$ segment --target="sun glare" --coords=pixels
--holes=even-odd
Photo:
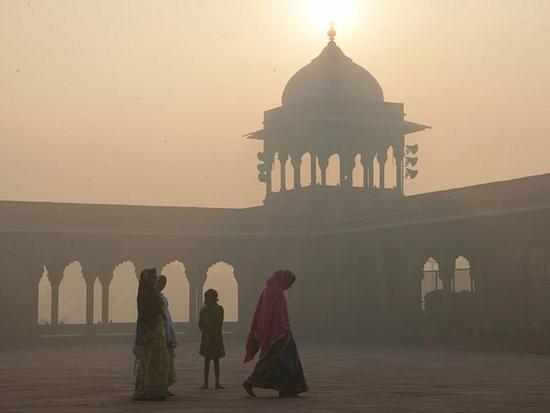
[[[354,18],[359,12],[359,8],[358,1],[348,0],[316,0],[307,2],[306,3],[307,10],[304,10],[315,30],[327,30],[331,22],[335,23],[336,31],[343,28],[347,30],[354,24]]]

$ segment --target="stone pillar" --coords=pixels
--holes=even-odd
[[[59,324],[59,292],[60,284],[64,276],[64,272],[66,265],[62,262],[66,262],[70,259],[61,258],[46,266],[47,270],[47,276],[50,282],[51,288],[51,324],[55,325]]]
[[[340,186],[345,186],[346,184],[346,167],[345,163],[346,161],[345,157],[341,154],[339,154],[339,161],[340,159],[339,166],[340,169],[339,174],[339,180]]]
[[[51,324],[56,326],[59,322],[59,288],[61,281],[62,277],[54,277],[56,276],[50,278],[51,290]]]
[[[193,329],[198,321],[198,309],[200,302],[198,295],[199,286],[197,280],[189,278],[189,322]]]
[[[451,301],[453,290],[453,286],[455,267],[455,262],[456,256],[451,254],[447,254],[442,256],[438,257],[437,261],[439,266],[439,276],[442,281],[443,292],[442,301],[442,306],[441,310],[442,312],[441,319],[442,325],[440,325],[441,331],[445,332],[449,332],[452,326],[450,318],[451,312]]]
[[[280,174],[281,183],[280,187],[282,192],[287,190],[286,183],[286,166],[289,155],[285,153],[279,153],[278,155],[278,159],[280,163]]]
[[[352,186],[353,184],[352,172],[353,170],[355,160],[352,155],[348,154],[343,154],[343,152],[340,156],[340,186]]]
[[[453,283],[455,267],[455,257],[452,255],[444,255],[437,258],[439,269],[439,277],[441,278],[443,285],[443,291],[449,294],[453,291]]]
[[[329,161],[329,157],[326,155],[319,155],[318,159],[321,172],[321,184],[322,186],[326,186],[326,172],[328,167]]]
[[[291,161],[293,168],[294,185],[294,189],[299,189],[301,186],[301,156],[298,154],[296,154],[291,157]]]
[[[102,287],[102,297],[101,304],[102,302],[101,321],[102,324],[109,324],[109,293],[110,285],[112,278],[112,272],[110,277],[100,278],[100,282]]]
[[[372,174],[371,168],[372,158],[370,154],[364,153],[362,154],[361,155],[361,162],[363,169],[363,188],[369,188],[371,184],[370,183],[370,177]]]
[[[198,321],[200,308],[202,304],[202,289],[206,278],[207,268],[203,268],[202,266],[195,264],[194,266],[192,263],[186,266],[186,273],[189,284],[189,326],[188,335],[193,338],[198,336]]]
[[[317,183],[317,168],[316,155],[311,152],[310,153],[311,164],[310,166],[311,168],[310,173],[311,179],[310,186],[314,187]]]
[[[93,325],[94,303],[94,287],[95,277],[85,277],[86,285],[86,325]]]
[[[385,166],[387,159],[387,152],[385,151],[381,151],[383,152],[378,152],[379,170],[380,183],[379,184],[379,189],[384,189],[385,187]]]
[[[403,191],[403,148],[398,147],[394,147],[394,158],[396,162],[396,185],[397,189],[401,192]]]
[[[368,176],[367,188],[372,189],[374,188],[374,155],[372,154],[368,154],[367,162]]]

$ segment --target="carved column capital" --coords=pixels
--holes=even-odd
[[[198,263],[191,261],[186,262],[185,271],[187,277],[190,284],[202,285],[206,280],[207,274],[208,268],[209,270],[210,265],[201,263]]]
[[[297,166],[301,165],[302,155],[301,153],[293,153],[289,155],[290,159],[291,162],[293,166]]]
[[[264,151],[264,162],[267,168],[271,169],[272,168],[275,156],[275,153],[274,153],[270,151],[268,152]]]
[[[370,164],[373,160],[375,155],[373,152],[364,152],[362,153],[361,154],[361,163],[363,166],[368,168]]]
[[[385,149],[379,149],[376,154],[378,160],[380,164],[384,164],[387,160],[388,159],[387,152],[388,148],[383,148]]]
[[[404,155],[404,142],[396,142],[398,143],[394,143],[391,145],[393,152],[393,156],[395,159],[402,158]]]
[[[59,285],[64,275],[64,272],[66,268],[67,264],[62,264],[58,262],[54,263],[50,263],[46,265],[47,272],[47,276],[52,286]]]
[[[285,152],[280,152],[277,154],[277,158],[282,164],[286,163],[290,156],[289,153]]]
[[[319,153],[318,156],[318,161],[320,168],[325,169],[328,167],[329,161],[330,156],[328,154],[324,153]]]

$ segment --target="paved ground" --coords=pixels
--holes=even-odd
[[[550,355],[493,354],[443,350],[383,348],[357,345],[304,343],[300,347],[302,359],[311,390],[298,399],[279,399],[267,391],[260,392],[257,399],[246,398],[239,385],[253,366],[240,363],[242,352],[239,344],[227,344],[229,356],[222,363],[223,380],[227,390],[197,390],[201,380],[201,360],[196,353],[197,345],[191,342],[178,350],[177,366],[179,381],[173,388],[178,397],[164,402],[130,402],[132,382],[130,348],[120,345],[51,347],[0,351],[0,412],[187,412],[428,412],[514,412],[550,412]]]

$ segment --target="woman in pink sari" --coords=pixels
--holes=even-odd
[[[291,271],[278,271],[269,278],[259,300],[251,327],[246,346],[247,351],[244,362],[252,361],[259,351],[259,359],[252,374],[242,385],[250,396],[255,397],[253,387],[273,389],[279,392],[279,397],[295,397],[299,394],[308,390],[302,367],[295,342],[291,331],[284,292],[291,287],[295,280],[295,276]]]

